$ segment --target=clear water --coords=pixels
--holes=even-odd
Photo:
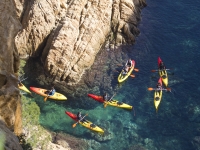
[[[191,143],[192,139],[198,134],[197,129],[200,125],[199,121],[190,120],[192,109],[196,106],[200,108],[199,96],[200,88],[199,80],[200,70],[199,63],[200,55],[200,32],[199,28],[200,22],[200,1],[196,0],[190,1],[183,0],[153,1],[147,0],[148,6],[142,10],[142,19],[139,26],[141,33],[137,39],[136,44],[125,51],[130,57],[136,61],[136,67],[141,71],[133,73],[137,76],[134,79],[130,78],[120,87],[115,98],[116,99],[134,106],[136,115],[134,117],[134,111],[129,111],[109,106],[105,108],[99,102],[99,106],[94,109],[89,110],[73,109],[68,106],[68,102],[57,102],[48,99],[44,106],[43,98],[38,95],[35,99],[42,110],[40,119],[41,125],[53,131],[68,133],[86,140],[88,143],[92,143],[89,149],[97,150],[102,149],[118,150],[139,149],[145,148],[151,150],[190,150],[195,149]],[[159,55],[167,67],[172,69],[169,73],[169,85],[172,89],[172,93],[164,92],[162,100],[157,115],[155,112],[153,101],[153,93],[147,90],[148,87],[155,87],[158,77],[158,73],[152,73],[151,70],[157,69],[157,59]],[[83,114],[88,113],[87,119],[102,127],[106,132],[108,140],[103,142],[100,141],[96,134],[79,125],[74,128],[71,127],[74,122],[65,113],[66,110],[76,113],[81,110]],[[92,100],[88,97],[88,104]]]

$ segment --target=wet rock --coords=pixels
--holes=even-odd
[[[194,146],[195,150],[200,150],[200,136],[195,136],[192,141],[192,145]]]
[[[60,145],[65,148],[76,150],[84,150],[88,148],[88,147],[87,143],[83,140],[76,138],[67,134],[59,133],[52,133],[52,142],[56,144]]]

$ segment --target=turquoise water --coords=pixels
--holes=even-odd
[[[119,100],[134,106],[135,110],[135,116],[133,111],[129,111],[109,106],[104,109],[101,103],[94,109],[84,110],[80,108],[76,109],[70,107],[73,102],[57,102],[48,99],[44,106],[43,100],[39,95],[34,98],[41,110],[41,115],[40,119],[41,125],[53,131],[68,133],[80,138],[85,139],[90,145],[89,149],[98,150],[102,149],[119,150],[138,150],[144,148],[150,150],[190,150],[195,149],[191,142],[194,137],[199,134],[195,131],[200,125],[198,120],[191,120],[191,110],[196,106],[200,107],[199,97],[200,87],[198,78],[200,74],[200,50],[199,52],[200,44],[200,32],[199,28],[200,20],[200,10],[199,12],[200,1],[195,0],[193,1],[179,0],[175,1],[171,0],[167,1],[153,1],[147,0],[147,7],[142,10],[142,19],[139,26],[141,33],[138,37],[134,46],[124,48],[123,52],[136,61],[136,66],[140,71],[134,73],[136,78],[130,78],[118,88],[115,99]],[[163,92],[163,96],[157,115],[155,109],[153,103],[153,93],[147,90],[148,87],[155,87],[158,77],[158,73],[152,73],[151,70],[157,69],[157,59],[159,55],[169,69],[169,85],[172,89],[172,93],[168,92]],[[71,127],[74,122],[64,114],[66,110],[75,113],[80,110],[83,114],[88,113],[87,119],[100,126],[105,130],[105,137],[94,133],[79,125],[74,128]],[[88,104],[92,101],[89,97]]]

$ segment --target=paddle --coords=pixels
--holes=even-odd
[[[140,70],[136,68],[132,69],[137,72]],[[121,64],[117,64],[117,66],[121,66],[119,67],[125,66]]]
[[[159,70],[151,70],[151,72],[157,72],[161,70]],[[165,69],[166,70],[173,70],[171,69]],[[163,69],[163,70],[164,70],[164,69]]]
[[[79,121],[81,121],[89,114],[86,114],[86,115],[82,117],[82,118],[72,125],[73,128],[76,127],[77,124],[81,122]]]
[[[139,72],[139,69],[134,68],[134,71]]]
[[[115,92],[113,95],[109,100],[104,102],[103,105],[104,103],[104,108],[107,106],[108,102],[112,100],[112,99],[116,94]]]
[[[134,78],[136,76],[133,74],[131,74],[130,77]]]
[[[19,81],[21,82],[27,79],[29,77],[25,77],[27,78],[23,78],[22,80]]]
[[[152,88],[148,88],[149,91],[156,90],[164,90],[171,91],[171,88],[165,88],[167,89],[161,88],[163,89]]]
[[[46,103],[46,101],[49,96],[48,94],[45,98],[44,96],[44,100]]]

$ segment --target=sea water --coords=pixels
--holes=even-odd
[[[200,107],[199,93],[200,89],[199,79],[200,73],[200,32],[199,28],[200,22],[200,0],[195,0],[191,1],[185,0],[177,0],[155,1],[147,0],[147,6],[142,11],[141,16],[142,18],[139,27],[141,33],[137,38],[134,46],[130,46],[128,50],[123,50],[128,56],[136,61],[136,67],[140,72],[133,72],[135,78],[130,77],[118,89],[115,99],[119,100],[134,106],[135,114],[134,111],[129,111],[109,106],[104,109],[103,104],[99,103],[99,106],[94,109],[88,110],[70,108],[66,103],[46,100],[45,106],[42,97],[34,98],[40,107],[41,111],[40,121],[41,125],[50,130],[57,132],[61,132],[70,134],[87,141],[90,145],[88,149],[95,150],[103,149],[110,150],[141,150],[145,149],[152,150],[190,150],[195,149],[192,143],[193,138],[197,135],[196,129],[200,126],[200,123],[194,119],[191,113],[195,107]],[[150,87],[155,87],[159,77],[157,72],[151,72],[151,70],[156,70],[158,66],[157,61],[159,55],[169,70],[169,85],[172,93],[163,91],[163,95],[161,103],[157,114],[155,111],[153,100],[154,92],[146,90]],[[75,113],[81,111],[83,115],[88,114],[87,119],[98,125],[104,129],[106,133],[106,139],[103,140],[87,129],[79,125],[72,129],[74,121],[65,114],[66,110]]]

